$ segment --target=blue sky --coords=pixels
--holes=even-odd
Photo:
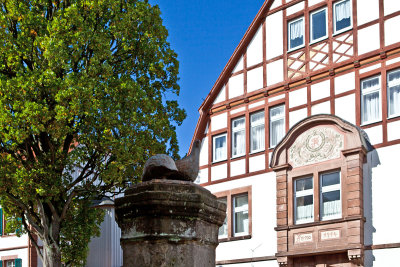
[[[177,131],[181,157],[187,153],[199,116],[198,109],[209,92],[242,38],[264,1],[261,0],[150,0],[150,4],[158,4],[161,10],[163,22],[169,32],[169,41],[173,49],[177,52],[180,63],[180,82],[181,92],[178,100],[180,104],[186,111],[188,115],[182,126],[178,127]]]

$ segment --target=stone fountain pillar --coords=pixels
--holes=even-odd
[[[226,216],[226,205],[218,200],[209,191],[191,181],[173,180],[176,173],[161,177],[165,179],[150,178],[142,179],[147,181],[133,186],[126,191],[125,197],[115,200],[117,220],[122,231],[121,244],[123,251],[123,257],[124,267],[170,266],[175,267],[215,267],[215,250],[218,244],[218,231]]]

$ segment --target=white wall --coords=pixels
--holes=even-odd
[[[225,111],[224,113],[214,116],[211,119],[211,131],[215,131],[220,129],[228,127],[227,126],[227,114]]]
[[[379,0],[357,0],[357,21],[358,25],[361,25],[371,21],[379,18]]]
[[[244,81],[243,74],[239,74],[239,75],[234,76],[229,79],[229,98],[231,99],[244,94]]]
[[[384,14],[385,16],[400,10],[400,1],[398,0],[384,0]]]
[[[232,259],[236,259],[256,257],[267,256],[273,256],[276,252],[276,232],[273,227],[276,227],[276,177],[274,172],[264,174],[208,186],[206,188],[214,193],[252,185],[252,238],[245,240],[226,242],[220,243],[216,252],[216,260],[218,261]],[[251,252],[253,248],[255,252]]]
[[[262,30],[262,26],[260,26],[249,45],[247,48],[247,67],[249,67],[259,63],[262,62],[263,58],[263,49]]]
[[[266,19],[266,56],[267,60],[274,58],[283,54],[283,45],[282,47],[283,39],[283,15],[282,11],[280,11],[268,16]]]
[[[375,24],[373,25],[368,27],[360,30],[358,32],[358,54],[361,55],[363,54],[380,48],[379,24]]]
[[[355,124],[356,120],[355,107],[355,94],[350,94],[352,95],[349,95],[338,98],[335,99],[335,115],[336,115],[349,122]]]
[[[385,29],[385,45],[387,46],[395,43],[400,42],[399,28],[398,30],[398,28],[400,24],[400,16],[397,16],[395,17],[385,21],[384,27]]]
[[[335,77],[334,83],[335,85],[335,94],[338,94],[346,92],[355,89],[355,74],[354,72],[350,72],[350,73],[343,75]]]
[[[289,108],[290,108],[302,105],[307,104],[307,88],[300,88],[302,89],[297,89],[293,91],[289,92]]]
[[[283,67],[283,60],[281,59],[267,64],[267,85],[272,85],[283,81],[283,76],[284,78],[283,72],[284,68]]]
[[[247,92],[250,92],[263,88],[263,67],[258,67],[258,68],[251,70],[247,72]]]
[[[216,104],[222,102],[226,100],[226,95],[225,90],[226,90],[225,86],[223,86],[217,96],[216,99],[215,99],[213,104]]]
[[[311,101],[315,101],[321,99],[326,98],[330,96],[330,80],[327,80],[322,82],[313,84],[311,86]]]

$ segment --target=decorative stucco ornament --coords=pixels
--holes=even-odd
[[[331,159],[340,158],[341,151],[344,147],[344,136],[336,131],[330,127],[316,127],[311,129],[310,129],[300,135],[289,149],[289,161],[293,167],[298,167],[326,161]]]

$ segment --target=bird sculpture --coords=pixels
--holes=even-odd
[[[167,179],[172,180],[195,181],[198,175],[199,169],[199,160],[201,141],[199,140],[195,140],[190,154],[181,159],[182,160],[174,161],[170,156],[163,154],[158,154],[151,157],[150,159],[146,161],[142,177],[143,182],[155,179]]]

